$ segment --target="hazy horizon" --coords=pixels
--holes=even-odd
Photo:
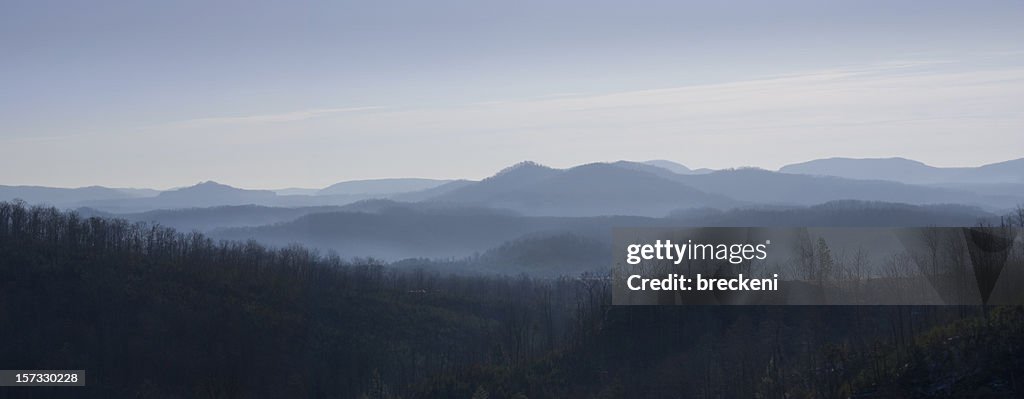
[[[669,159],[692,168],[759,167],[774,170],[786,164],[831,157],[879,158],[904,157],[940,167],[975,166],[1019,158],[1024,144],[1024,43],[1024,7],[1021,3],[903,2],[807,2],[704,4],[695,3],[535,2],[484,5],[457,1],[388,4],[328,3],[309,9],[292,4],[176,2],[153,7],[123,0],[91,4],[6,3],[0,13],[0,47],[8,55],[0,79],[6,95],[0,98],[0,185],[178,187],[209,180],[246,188],[323,187],[340,181],[399,177],[480,179],[524,159],[560,168],[596,161]]]
[[[469,177],[464,176],[444,177],[427,177],[411,175],[407,176],[392,176],[350,179],[333,181],[321,186],[244,186],[228,181],[207,178],[181,185],[163,187],[159,186],[122,186],[96,183],[74,186],[52,186],[37,184],[6,184],[0,181],[0,186],[13,186],[65,188],[70,189],[74,188],[101,187],[125,189],[151,189],[161,191],[167,191],[190,187],[205,183],[216,183],[242,189],[279,191],[286,190],[320,190],[335,184],[368,181],[418,179],[445,181],[467,180],[474,181],[479,181],[497,174],[503,170],[524,163],[533,163],[545,167],[563,170],[590,164],[624,162],[644,163],[662,161],[674,162],[694,171],[702,169],[719,170],[754,168],[778,172],[779,168],[769,169],[751,165],[737,165],[714,169],[691,165],[668,159],[632,160],[606,160],[559,166],[524,159],[497,169],[481,176]],[[836,156],[787,163],[780,166],[796,165],[804,162],[831,159],[848,159],[871,160],[900,159],[916,162],[921,161],[900,156],[871,158],[863,158]],[[1016,160],[1024,158],[1020,157],[975,165],[940,166],[923,163],[927,166],[942,168],[970,168]],[[663,168],[663,166],[651,165]]]

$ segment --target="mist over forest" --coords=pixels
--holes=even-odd
[[[168,191],[91,187],[76,189],[4,186],[0,194],[0,325],[15,326],[0,333],[0,360],[24,368],[89,369],[86,397],[348,397],[371,398],[758,397],[771,398],[1018,395],[1024,375],[1024,316],[1016,306],[733,307],[611,306],[612,229],[622,227],[961,227],[1007,224],[1024,228],[1024,192],[1007,190],[1024,182],[1024,163],[1017,159],[982,177],[991,167],[926,174],[887,172],[872,175],[808,163],[778,172],[757,169],[693,170],[667,161],[597,163],[560,170],[529,162],[513,165],[482,181],[411,179],[344,182],[320,189],[247,190],[212,182]],[[849,259],[819,248],[810,254],[815,263],[841,264]],[[55,389],[1,392],[11,398],[56,394]],[[885,264],[877,264],[868,278],[882,278]],[[1024,246],[1016,246],[1010,256],[1024,257]],[[840,161],[872,165],[876,160]],[[987,181],[981,190],[969,181]]]
[[[390,262],[408,258],[457,259],[472,257],[528,237],[571,235],[606,248],[612,227],[729,226],[833,226],[864,227],[965,226],[1008,213],[1024,201],[1024,179],[1024,158],[973,168],[936,168],[905,159],[856,159],[834,158],[789,165],[774,171],[751,168],[720,170],[695,170],[671,161],[593,163],[560,170],[531,162],[515,164],[483,180],[382,179],[342,182],[319,189],[241,189],[210,181],[167,191],[94,187],[70,189],[0,185],[0,200],[22,199],[29,204],[45,204],[76,211],[81,217],[113,217],[171,227],[181,231],[200,231],[216,239],[253,240],[275,247],[300,244],[347,258],[370,257]],[[577,272],[583,270],[567,266],[551,273]],[[527,270],[538,271],[534,266],[522,265]],[[501,271],[516,273],[517,267]]]
[[[728,399],[1024,398],[1024,2],[912,1],[353,1],[8,1],[0,6],[0,399],[279,399]]]

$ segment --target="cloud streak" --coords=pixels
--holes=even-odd
[[[1020,157],[1024,142],[1019,132],[1024,126],[1024,66],[983,69],[962,68],[951,62],[902,61],[750,80],[657,89],[484,103],[347,116],[329,121],[339,132],[366,132],[408,143],[440,143],[454,153],[476,152],[494,142],[502,143],[494,156],[509,161],[531,157],[561,166],[594,160],[668,158],[699,166],[721,167],[750,164],[773,168],[786,163],[822,156],[911,156],[941,165],[970,164]],[[985,144],[985,139],[1000,145]]]
[[[774,169],[788,163],[833,156],[870,157],[905,156],[938,166],[977,165],[1024,156],[1024,105],[1024,65],[981,68],[962,64],[901,61],[729,82],[585,95],[578,94],[433,107],[363,107],[314,109],[257,115],[199,118],[176,124],[110,134],[99,146],[95,136],[19,143],[0,148],[0,168],[27,164],[46,165],[74,165],[76,171],[88,175],[121,177],[118,184],[144,186],[148,183],[130,178],[165,173],[166,185],[183,184],[196,180],[215,179],[251,187],[303,185],[320,186],[346,179],[393,177],[480,178],[526,158],[559,167],[604,160],[671,159],[693,167],[719,168],[751,165]],[[120,167],[132,164],[147,165],[149,172]],[[62,172],[40,169],[40,176]]]
[[[302,121],[330,115],[382,109],[384,107],[372,106],[367,106],[363,107],[331,108],[320,108],[277,113],[241,116],[211,117],[191,119],[173,124],[178,127],[203,127],[233,125],[262,124],[270,124]]]

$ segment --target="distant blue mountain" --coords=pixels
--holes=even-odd
[[[974,167],[955,167],[951,168],[935,167],[913,160],[902,158],[827,158],[789,165],[779,168],[780,172],[796,174],[831,176],[865,180],[885,180],[913,184],[938,184],[961,183],[979,184],[1002,183],[1024,183],[1024,158]]]
[[[659,167],[673,172],[679,174],[701,174],[713,172],[714,170],[706,168],[691,169],[677,162],[665,160],[651,160],[642,163],[649,165]]]
[[[529,163],[515,165],[489,178],[427,199],[432,200],[512,209],[527,215],[552,215],[573,216],[618,215],[659,216],[677,209],[708,207],[722,209],[747,204],[811,205],[840,200],[880,201],[913,204],[962,204],[992,209],[1005,209],[1024,202],[1024,191],[1015,195],[989,187],[983,193],[963,188],[914,185],[891,181],[869,180],[775,172],[753,168],[731,169],[699,174],[678,174],[646,163],[621,162],[589,164],[562,170]]]
[[[523,162],[509,167],[484,180],[384,179],[342,182],[320,190],[247,190],[210,181],[174,190],[124,189],[100,187],[60,188],[29,186],[0,186],[0,200],[22,199],[30,203],[44,203],[66,208],[89,207],[105,212],[131,213],[162,209],[250,205],[281,207],[341,206],[368,199],[387,199],[405,202],[449,203],[458,206],[507,209],[524,215],[555,216],[633,215],[659,217],[680,209],[705,208],[724,209],[755,204],[794,205],[813,205],[836,200],[880,201],[913,204],[963,204],[996,211],[1015,207],[1024,202],[1024,158],[971,168],[938,168],[903,158],[871,159],[830,158],[785,166],[778,172],[751,168],[694,171],[680,164],[668,161],[593,163],[565,169],[557,169],[531,162]]]
[[[16,199],[20,199],[32,204],[48,204],[58,206],[64,206],[84,201],[108,200],[113,199],[126,199],[135,197],[137,193],[129,192],[119,189],[96,186],[77,188],[63,188],[32,186],[0,186],[0,201],[8,201]]]
[[[237,188],[211,181],[207,181],[193,186],[162,192],[154,198],[149,199],[155,206],[174,208],[230,205],[243,204],[259,204],[273,199],[278,195],[271,190],[250,190]]]
[[[691,207],[730,207],[741,203],[726,196],[706,193],[665,177],[663,172],[652,172],[638,169],[634,163],[594,163],[561,170],[529,162],[524,162],[508,168],[491,177],[432,198],[430,200],[510,209],[532,215],[582,216],[613,215],[663,216],[672,210]]]
[[[378,196],[414,192],[434,188],[450,182],[452,180],[425,179],[418,178],[393,178],[389,179],[379,179],[347,181],[338,183],[319,190],[316,195],[373,195]]]

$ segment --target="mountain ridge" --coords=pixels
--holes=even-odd
[[[830,157],[786,165],[778,169],[783,173],[831,176],[863,180],[882,180],[913,184],[986,183],[1024,183],[1024,158],[1014,159],[972,167],[935,167],[916,160],[900,157],[878,158],[864,158]]]
[[[427,200],[469,204],[510,209],[527,214],[541,216],[581,216],[614,215],[662,216],[675,209],[689,207],[721,207],[743,203],[720,194],[709,194],[656,174],[619,163],[592,163],[565,169],[555,169],[532,163],[519,163],[503,170],[490,177]]]
[[[49,204],[67,208],[90,207],[106,212],[139,212],[147,210],[239,205],[283,206],[287,207],[340,206],[367,199],[391,199],[406,202],[428,201],[508,209],[525,214],[577,216],[598,215],[631,215],[660,217],[680,209],[709,207],[721,209],[752,204],[807,205],[844,199],[922,204],[957,203],[982,207],[992,210],[1013,208],[1024,201],[1024,158],[994,163],[971,168],[937,168],[906,158],[861,159],[853,158],[829,158],[785,166],[776,171],[753,168],[726,169],[706,172],[693,171],[680,164],[668,161],[590,163],[563,169],[554,168],[530,161],[516,163],[480,181],[428,179],[376,179],[341,182],[330,186],[341,191],[301,189],[284,194],[279,191],[242,189],[211,181],[171,190],[121,189],[93,186],[77,188],[57,188],[37,186],[0,186],[0,200],[23,199],[31,203]]]

